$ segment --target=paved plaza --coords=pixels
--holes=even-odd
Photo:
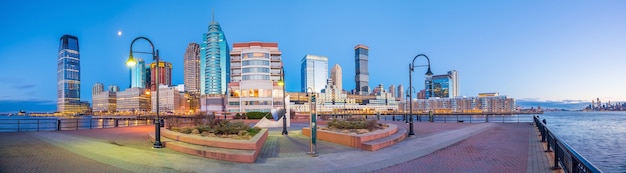
[[[317,150],[320,156],[311,158],[307,153],[310,149],[310,138],[301,135],[301,127],[308,127],[308,123],[293,122],[288,136],[281,135],[282,128],[270,128],[269,136],[256,162],[252,164],[222,161],[183,154],[166,148],[153,150],[148,134],[154,132],[154,126],[125,127],[117,128],[43,132],[22,132],[0,133],[0,172],[551,172],[549,159],[544,151],[545,143],[541,143],[535,127],[528,123],[442,123],[416,122],[414,126],[416,135],[397,144],[377,151],[371,152],[318,140]],[[408,125],[399,121],[384,121],[397,124],[399,127],[408,129]]]

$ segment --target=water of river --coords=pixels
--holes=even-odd
[[[565,141],[571,146],[580,154],[593,164],[604,172],[622,172],[626,173],[626,112],[547,112],[540,116],[540,119],[546,119],[548,127],[559,137]]]

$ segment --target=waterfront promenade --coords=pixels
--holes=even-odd
[[[154,131],[154,126],[146,126],[66,131],[40,132],[22,132],[0,133],[0,172],[553,172],[550,168],[551,164],[544,150],[545,143],[541,143],[535,126],[525,123],[439,123],[415,122],[415,137],[408,138],[396,145],[373,152],[348,147],[318,140],[318,157],[311,157],[305,153],[309,150],[309,138],[300,134],[300,129],[309,124],[293,122],[289,130],[289,136],[281,136],[282,128],[271,128],[269,136],[255,164],[235,163],[204,158],[183,154],[167,149],[152,149],[148,134]],[[405,122],[385,121],[407,129]]]

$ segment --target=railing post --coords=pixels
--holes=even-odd
[[[114,127],[118,127],[118,120],[117,119],[113,119],[114,123]]]
[[[61,120],[59,120],[61,119],[57,120],[57,131],[61,131]]]
[[[552,170],[557,170],[561,169],[559,165],[559,159],[560,155],[562,156],[561,152],[559,152],[561,148],[559,146],[557,143],[557,139],[553,136],[553,140],[554,144],[553,143],[554,151],[554,167],[553,165]]]
[[[546,142],[547,146],[547,150],[546,148],[545,152],[552,152],[550,143],[554,140],[550,140],[555,138],[554,137],[554,135],[553,137],[549,131],[546,132],[547,140]]]
[[[90,118],[89,121],[89,129],[92,129],[92,120],[94,120]]]

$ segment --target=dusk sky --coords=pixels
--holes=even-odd
[[[338,63],[343,69],[343,90],[354,89],[354,45],[361,44],[369,46],[370,87],[402,84],[408,89],[408,65],[417,54],[426,54],[431,60],[432,71],[436,74],[443,74],[451,70],[457,70],[460,78],[460,95],[473,96],[483,92],[496,92],[519,100],[542,101],[588,102],[596,98],[611,102],[626,101],[626,1],[445,1],[280,1],[161,1],[153,0],[121,1],[76,1],[58,0],[53,1],[0,1],[1,21],[0,42],[0,112],[15,112],[21,109],[32,111],[56,111],[56,64],[60,36],[67,34],[77,36],[79,40],[81,62],[81,100],[90,101],[92,86],[97,82],[119,86],[123,90],[129,86],[129,68],[125,66],[131,41],[138,36],[148,37],[160,51],[161,59],[173,63],[173,84],[183,84],[183,57],[187,44],[191,42],[201,43],[212,17],[212,9],[225,34],[229,44],[252,41],[277,42],[285,64],[287,91],[300,91],[300,63],[305,54],[328,56],[329,68]],[[424,67],[415,67],[413,85],[418,91],[424,88]],[[139,41],[134,44],[134,51],[149,51],[148,42]],[[415,61],[420,65],[426,64],[426,60],[422,56]],[[146,55],[136,55],[152,62]]]

